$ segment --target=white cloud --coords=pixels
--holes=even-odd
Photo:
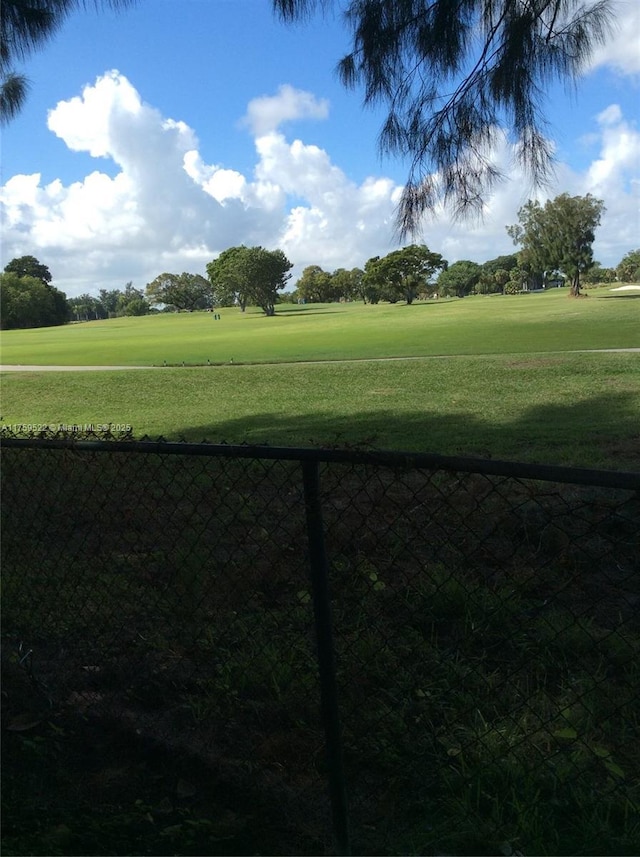
[[[94,157],[102,157],[113,156],[111,128],[115,126],[117,115],[131,118],[139,115],[143,108],[139,95],[126,78],[114,70],[98,79],[93,87],[85,86],[82,95],[60,103],[54,109],[49,111],[47,124],[50,130],[63,140],[71,151],[86,151]]]
[[[594,246],[597,257],[613,259],[614,265],[622,255],[617,248],[630,250],[638,246],[640,231],[640,131],[623,117],[618,105],[613,105],[596,117],[600,130],[600,156],[592,162],[581,181],[582,193],[589,192],[605,201],[607,209]]]
[[[623,119],[622,113],[618,105],[612,105],[599,114],[596,119],[601,128],[601,146],[600,157],[591,164],[587,173],[586,182],[593,189],[593,193],[600,195],[618,193],[624,188],[626,176],[632,174],[640,165],[640,133]]]
[[[306,118],[317,119],[324,119],[328,117],[329,111],[329,102],[325,99],[317,99],[312,93],[296,89],[286,84],[281,86],[275,96],[261,96],[250,101],[243,121],[255,136],[262,136],[278,129],[283,122]]]
[[[621,76],[635,76],[640,74],[640,5],[637,0],[613,0],[612,7],[614,18],[611,34],[604,44],[596,48],[589,66],[590,71],[602,67],[608,67]]]
[[[371,256],[384,254],[394,247],[395,211],[402,188],[386,176],[371,176],[358,184],[333,162],[327,151],[298,139],[288,140],[277,125],[286,118],[322,112],[313,96],[284,86],[274,98],[252,101],[256,159],[253,175],[245,175],[230,166],[204,163],[195,132],[182,122],[164,116],[145,103],[126,77],[114,71],[102,76],[80,96],[58,104],[49,114],[49,127],[73,150],[112,160],[120,169],[114,178],[98,170],[66,186],[58,179],[43,186],[40,174],[12,176],[0,191],[4,229],[3,264],[15,255],[34,254],[51,268],[57,286],[71,295],[106,287],[121,287],[129,280],[142,287],[163,270],[204,273],[205,264],[227,247],[243,243],[282,248],[295,264],[294,277],[307,265],[318,264],[329,270],[363,264]],[[596,255],[603,264],[614,264],[637,243],[639,229],[637,200],[640,136],[616,104],[608,107],[584,127],[595,155],[585,169],[578,173],[559,163],[556,182],[541,199],[565,191],[575,194],[592,193],[604,199],[608,209],[596,241]],[[486,205],[482,223],[452,223],[443,211],[425,220],[421,239],[451,262],[465,257],[479,262],[514,250],[504,226],[516,222],[518,209],[532,193],[524,177],[511,164],[511,149],[504,138],[496,142],[496,155],[511,179],[501,184]]]
[[[617,104],[612,104],[595,116],[596,120],[600,126],[616,126],[623,119],[621,107]]]

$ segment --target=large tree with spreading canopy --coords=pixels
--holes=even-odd
[[[580,296],[581,276],[591,269],[594,263],[592,246],[595,239],[595,232],[605,208],[603,201],[590,195],[573,197],[565,192],[552,200],[547,200],[543,207],[538,201],[529,200],[518,212],[519,223],[508,227],[507,231],[516,244],[520,244],[519,263],[521,268],[533,275],[538,274],[543,281],[546,275],[559,271],[569,278],[572,296]]]
[[[210,308],[212,304],[212,287],[210,282],[199,274],[183,272],[182,274],[162,273],[146,286],[145,295],[148,301],[153,305],[163,305],[173,307],[178,310],[194,310]]]
[[[414,299],[427,290],[429,283],[436,272],[446,269],[448,263],[440,254],[432,252],[424,245],[411,245],[389,253],[385,257],[369,260],[366,275],[368,284],[377,288],[381,299],[394,303],[404,299],[409,306]]]
[[[1,329],[43,327],[63,324],[68,318],[68,309],[66,295],[51,285],[52,276],[48,267],[33,256],[29,255],[12,259],[5,267],[0,277],[0,325]]]
[[[293,266],[281,249],[269,251],[260,246],[248,247],[243,245],[227,249],[206,266],[207,274],[212,285],[213,300],[221,304],[235,302],[244,311],[247,305],[252,304],[260,307],[268,317],[275,315],[275,305],[278,299],[278,291],[284,288],[291,275],[289,271]]]
[[[5,266],[4,271],[7,273],[14,273],[21,277],[32,277],[39,280],[46,285],[51,284],[52,276],[50,270],[46,265],[40,263],[38,259],[31,255],[27,255],[20,257],[14,258]]]

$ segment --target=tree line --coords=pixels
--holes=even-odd
[[[217,306],[237,306],[243,313],[249,305],[261,307],[266,316],[273,316],[281,293],[291,276],[290,270],[293,266],[281,249],[268,250],[260,246],[248,247],[243,245],[225,249],[217,258],[206,265],[207,278],[197,274],[184,273],[180,274],[164,273],[155,278],[146,288],[146,297],[152,306],[170,310],[196,310],[211,309]]]
[[[11,260],[0,276],[0,322],[3,329],[51,326],[76,321],[143,315],[153,312],[209,310],[219,306],[260,307],[267,317],[275,314],[276,303],[284,301],[311,303],[362,300],[365,304],[411,302],[435,296],[465,297],[470,294],[509,294],[566,282],[572,294],[578,296],[584,284],[623,282],[640,282],[640,248],[627,253],[615,268],[605,268],[593,259],[592,244],[605,204],[590,195],[578,198],[563,194],[544,204],[529,200],[518,212],[518,223],[506,228],[519,250],[510,255],[502,255],[481,264],[470,260],[461,260],[449,265],[446,259],[423,244],[414,244],[368,260],[362,268],[339,268],[330,273],[317,265],[306,266],[292,291],[284,291],[290,279],[293,265],[282,251],[242,245],[228,248],[206,265],[206,276],[190,273],[162,273],[140,290],[130,282],[122,289],[100,289],[97,295],[85,294],[70,298],[52,285],[51,271],[31,255]]]
[[[12,259],[0,275],[0,323],[3,329],[39,327],[124,316],[139,316],[159,311],[210,310],[217,306],[238,306],[244,311],[248,305],[259,306],[267,316],[273,315],[282,290],[290,278],[289,270],[294,266],[280,249],[270,251],[260,247],[249,248],[244,245],[227,249],[207,265],[208,279],[199,274],[185,273],[180,274],[162,273],[143,289],[135,288],[129,281],[123,289],[100,289],[96,295],[87,293],[70,298],[53,286],[50,269],[31,255]]]
[[[71,321],[83,321],[128,315],[146,315],[151,309],[143,290],[134,288],[131,281],[122,289],[100,290],[98,295],[84,294],[71,298],[52,285],[52,275],[48,267],[30,255],[12,259],[0,275],[0,325],[2,329],[31,328],[61,325]]]
[[[0,323],[3,329],[40,327],[60,325],[68,320],[68,307],[66,295],[51,284],[52,276],[47,266],[42,264],[33,255],[12,259],[6,266],[0,278]]]

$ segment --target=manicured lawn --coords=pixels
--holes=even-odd
[[[411,306],[346,304],[294,306],[281,304],[274,318],[266,318],[256,309],[243,314],[233,309],[222,309],[220,322],[209,313],[164,314],[139,318],[126,318],[69,325],[59,328],[7,331],[3,335],[2,362],[10,364],[111,365],[143,365],[228,363],[350,359],[402,356],[505,354],[640,346],[640,298],[620,297],[600,288],[583,300],[569,300],[565,290],[507,297],[499,296],[432,301]]]
[[[578,350],[640,347],[640,300],[595,288],[587,299],[571,300],[563,289],[541,294],[432,301],[411,306],[346,304],[280,306],[276,318],[267,318],[257,311],[222,310],[219,322],[209,313],[166,314],[3,333],[2,363],[81,365],[149,365],[149,370],[95,373],[6,373],[3,378],[2,420],[5,425],[131,425],[135,436],[296,445],[348,444],[624,468],[639,465],[638,430],[640,423],[640,356],[632,353],[576,354]]]
[[[376,447],[475,455],[626,469],[640,466],[640,358],[635,354],[601,353],[376,361],[274,366],[236,366],[77,373],[62,372],[8,373],[3,378],[3,422],[7,425],[131,424],[134,435],[201,440],[299,445],[362,444]]]

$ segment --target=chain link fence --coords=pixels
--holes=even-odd
[[[26,674],[53,712],[95,719],[107,729],[124,730],[207,765],[211,775],[265,807],[274,836],[253,853],[461,854],[632,854],[640,852],[640,626],[640,475],[354,450],[298,450],[75,436],[4,437],[2,448],[3,661]],[[9,721],[24,714],[12,704],[9,682]]]

